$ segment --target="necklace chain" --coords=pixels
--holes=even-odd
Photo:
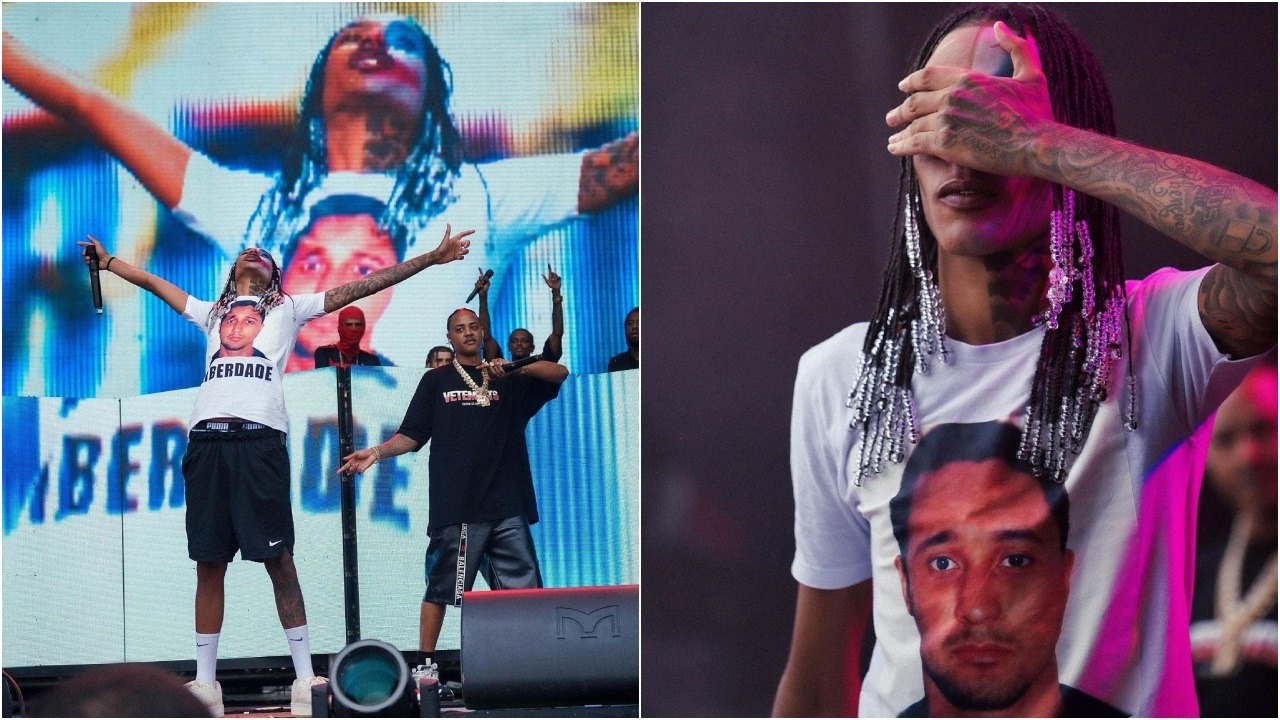
[[[455,357],[452,363],[455,368],[464,381],[468,388],[474,392],[477,404],[483,407],[487,407],[490,403],[489,386],[489,375],[486,368],[482,366],[480,369],[482,376],[482,384],[478,386],[476,384]]]

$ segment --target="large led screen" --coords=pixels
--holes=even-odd
[[[638,131],[638,8],[628,4],[200,4],[16,3],[5,5],[3,28],[35,67],[56,79],[26,79],[39,90],[69,77],[88,92],[63,113],[82,120],[112,108],[135,113],[198,154],[184,168],[164,165],[166,145],[141,134],[111,137],[111,127],[95,133],[56,120],[18,92],[8,62],[3,100],[3,394],[70,397],[126,396],[192,386],[199,376],[203,339],[159,300],[112,275],[101,278],[106,313],[96,317],[90,304],[89,278],[75,242],[92,233],[113,254],[172,282],[194,296],[212,300],[223,290],[234,255],[250,244],[272,250],[289,294],[323,291],[436,247],[446,227],[475,230],[467,260],[432,268],[360,303],[367,318],[366,348],[393,365],[422,367],[430,347],[443,343],[446,315],[466,302],[480,269],[495,271],[489,296],[494,334],[502,343],[515,328],[528,328],[539,346],[552,330],[552,294],[543,278],[549,267],[563,278],[564,362],[574,373],[600,372],[625,345],[623,318],[638,302],[638,233],[635,189],[599,194],[636,154],[619,148]],[[425,54],[447,94],[422,90],[424,128],[405,163],[386,167],[395,119],[367,112],[362,145],[346,147],[335,71],[326,50],[347,22],[390,10],[407,13],[426,33],[388,31],[390,53]],[[336,316],[312,322],[301,336],[289,369],[311,368],[314,347],[336,342]],[[378,63],[375,57],[351,54],[352,62]]]

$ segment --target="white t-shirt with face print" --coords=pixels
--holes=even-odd
[[[281,304],[267,311],[265,318],[250,306],[259,299],[255,296],[239,296],[222,319],[211,321],[209,314],[215,304],[189,296],[182,316],[205,332],[207,337],[203,379],[197,394],[189,426],[210,418],[230,417],[260,423],[287,433],[288,427],[282,381],[284,370],[300,329],[307,321],[324,315],[324,293],[285,296]]]
[[[1232,361],[1217,350],[1197,312],[1197,291],[1208,268],[1193,272],[1163,270],[1127,287],[1139,427],[1133,433],[1123,428],[1123,403],[1128,402],[1127,354],[1116,364],[1107,395],[1064,484],[1069,501],[1068,548],[1073,556],[1066,607],[1056,645],[1058,682],[1135,716],[1197,716],[1188,633],[1194,566],[1196,508],[1213,412],[1250,369],[1253,360]],[[853,325],[808,351],[800,361],[793,406],[791,462],[796,506],[793,576],[805,586],[833,590],[871,579],[876,643],[858,708],[863,716],[895,717],[925,697],[920,637],[937,613],[911,612],[896,561],[901,553],[890,516],[890,501],[899,491],[906,462],[892,465],[856,486],[858,431],[849,429],[853,411],[844,405],[856,373],[867,325]],[[912,386],[922,433],[943,424],[1001,421],[1022,429],[1043,333],[1043,327],[994,345],[970,346],[948,339],[950,359],[945,365],[935,358],[926,374],[915,373]],[[964,570],[957,556],[943,558],[932,568],[942,571]],[[917,611],[930,598],[915,598]]]

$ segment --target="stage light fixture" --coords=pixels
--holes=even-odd
[[[330,697],[332,701],[332,717],[417,717],[420,709],[408,666],[400,652],[388,643],[373,639],[364,639],[349,644],[336,655],[330,667],[330,677],[327,689],[317,687],[313,697],[313,717],[328,716]]]

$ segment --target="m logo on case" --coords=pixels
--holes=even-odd
[[[556,614],[557,639],[567,639],[566,629],[570,620],[580,629],[576,636],[581,639],[591,639],[601,637],[597,631],[604,622],[608,621],[608,627],[611,631],[608,636],[616,638],[621,636],[618,615],[619,605],[609,605],[587,613],[573,608],[563,607],[557,607]]]

